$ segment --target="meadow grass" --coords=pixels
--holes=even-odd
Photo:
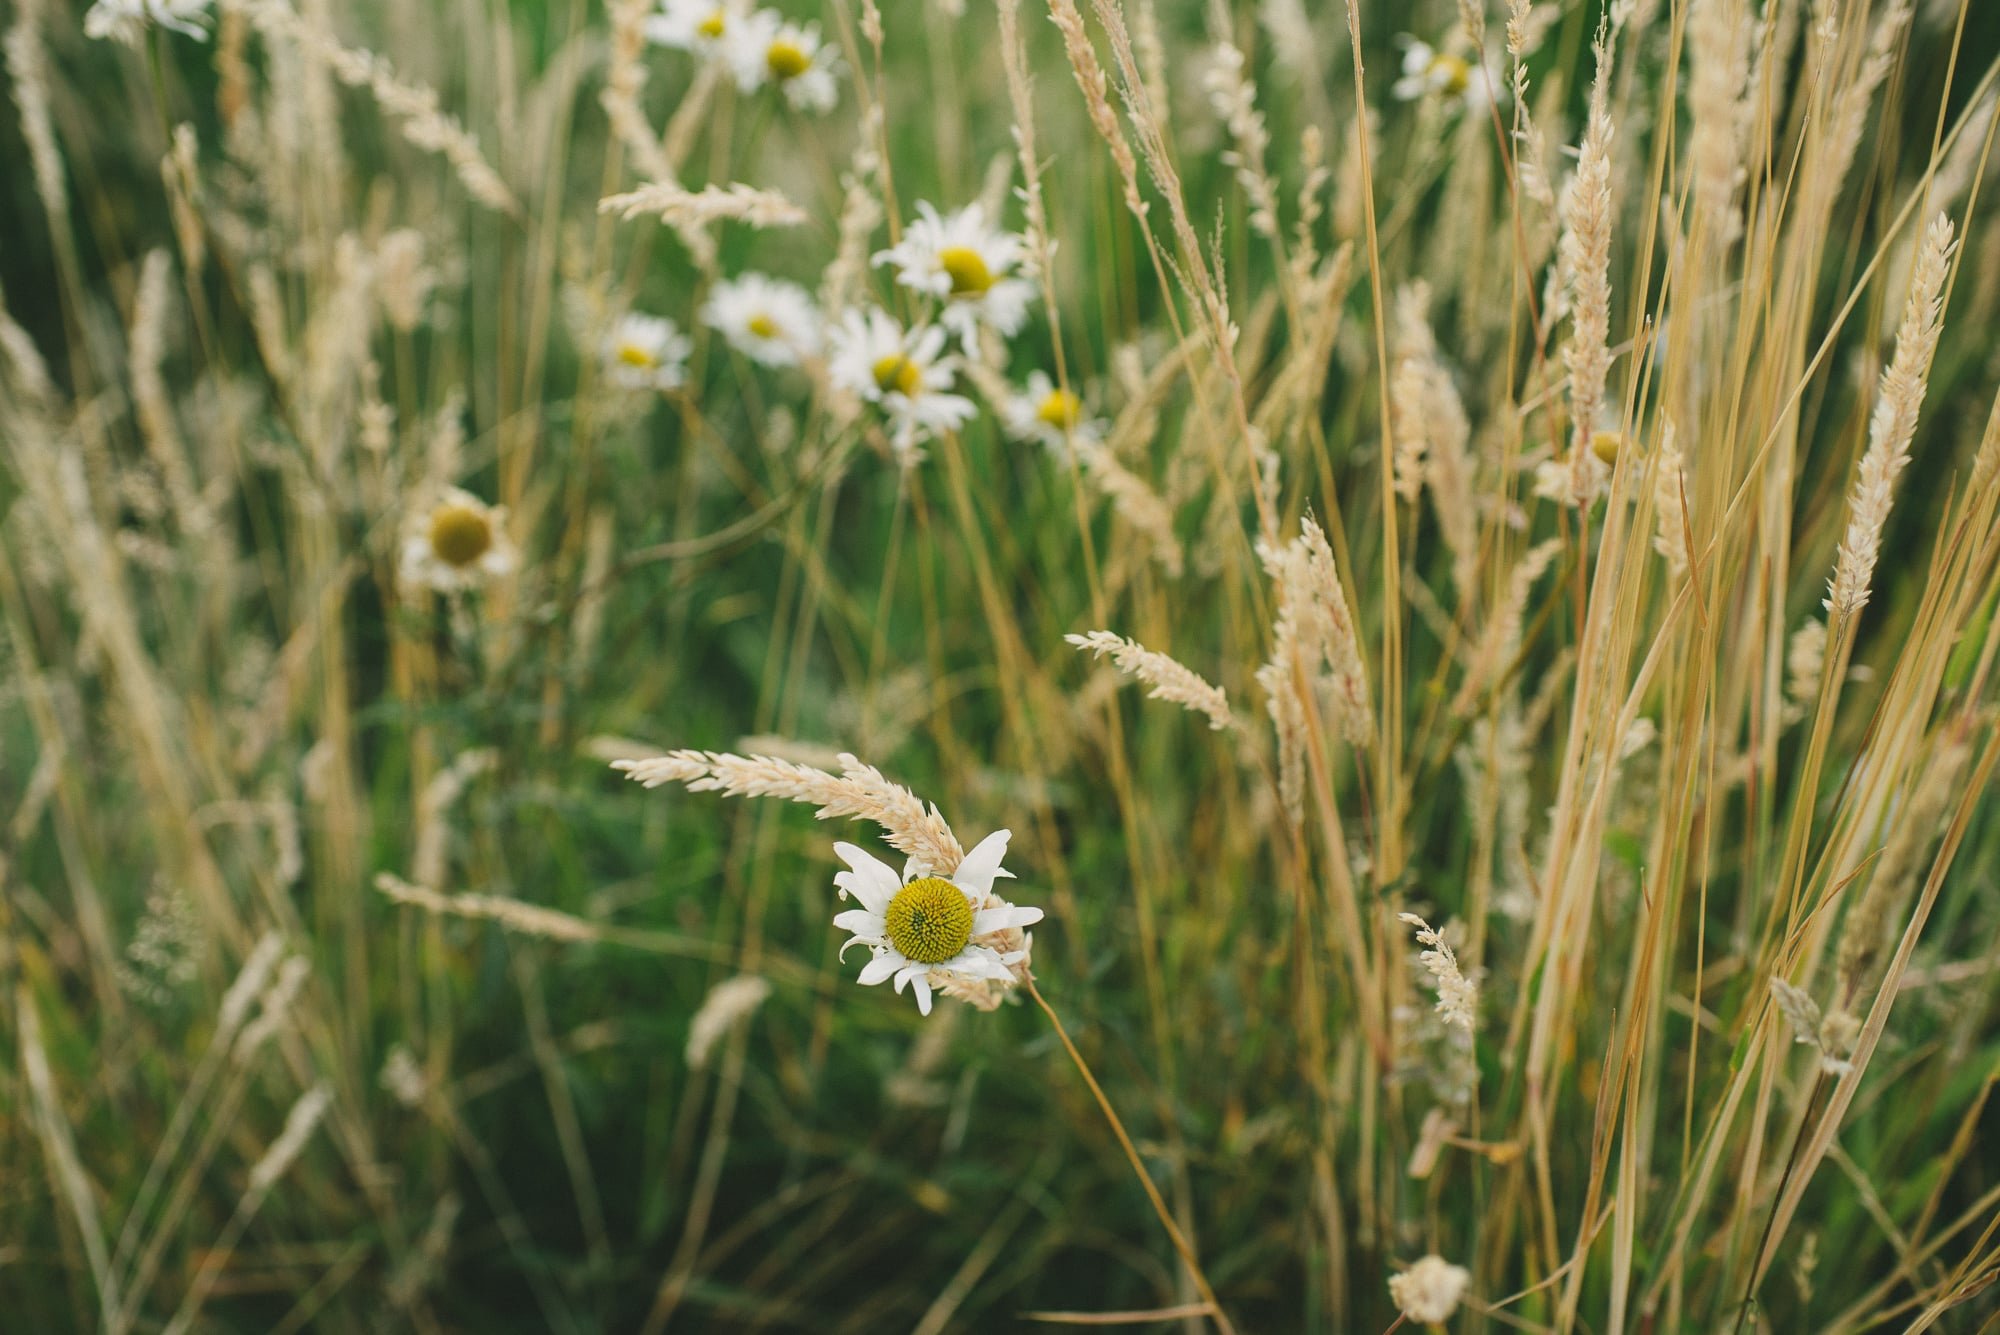
[[[670,0],[10,0],[0,266],[0,1319],[6,1331],[1009,1330],[1039,1325],[1203,1331],[1985,1331],[2000,1329],[2000,826],[1993,818],[2000,582],[2000,230],[1992,225],[2000,15],[1977,0],[1244,0],[779,0],[778,11]],[[978,925],[926,957],[867,893],[877,856]]]

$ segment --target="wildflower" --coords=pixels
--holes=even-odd
[[[640,314],[627,314],[619,319],[605,341],[604,354],[612,383],[633,389],[673,390],[683,385],[691,346],[671,319]]]
[[[718,283],[702,310],[703,321],[718,331],[740,352],[760,364],[775,366],[797,365],[801,358],[817,354],[820,342],[819,314],[807,292],[796,284],[750,272],[739,278]]]
[[[652,43],[701,55],[715,56],[723,53],[729,40],[738,35],[752,15],[746,0],[661,0],[659,12],[646,17],[643,35]]]
[[[1482,113],[1495,101],[1497,84],[1491,71],[1462,57],[1441,51],[1414,37],[1406,36],[1401,76],[1390,91],[1399,100],[1410,101],[1434,94],[1458,101],[1467,112]]]
[[[406,520],[400,567],[401,581],[412,587],[427,587],[443,594],[467,589],[511,572],[517,565],[517,551],[505,533],[505,507],[490,507],[467,491],[449,486],[428,506],[412,507]]]
[[[1086,416],[1086,408],[1080,396],[1055,384],[1050,375],[1038,370],[1030,373],[1024,390],[1010,397],[1001,406],[1002,420],[1009,434],[1020,440],[1038,440],[1052,451],[1061,452],[1074,440],[1094,445],[1104,437],[1103,420]]]
[[[1464,1268],[1447,1262],[1435,1254],[1428,1254],[1405,1270],[1392,1275],[1389,1281],[1390,1297],[1405,1318],[1419,1324],[1441,1323],[1453,1315],[1470,1281],[1470,1273]]]
[[[834,383],[873,403],[880,404],[893,420],[895,447],[906,453],[938,431],[957,429],[975,414],[973,402],[950,391],[954,378],[953,359],[942,356],[946,335],[940,327],[921,325],[906,331],[881,308],[864,311],[849,310],[830,334],[831,354],[829,373]]]
[[[1011,832],[995,831],[968,853],[948,878],[932,874],[924,864],[912,858],[902,876],[858,846],[838,842],[834,849],[850,869],[834,877],[843,898],[852,895],[862,906],[836,915],[834,925],[853,934],[841,952],[858,943],[869,947],[872,957],[857,979],[866,986],[893,979],[898,993],[911,986],[922,1014],[930,1013],[933,987],[994,983],[1010,989],[1018,979],[1013,967],[1025,962],[1029,952],[1025,937],[1016,948],[1004,935],[1042,920],[1041,908],[1014,906],[991,892],[995,878],[1012,875],[1000,866]]]
[[[740,91],[749,92],[768,82],[777,86],[793,109],[818,113],[830,112],[838,101],[837,77],[840,67],[837,53],[824,45],[817,25],[788,22],[770,11],[758,11],[737,27],[726,51]]]
[[[94,39],[112,38],[130,45],[138,45],[148,24],[156,24],[199,40],[206,40],[207,33],[200,21],[208,12],[211,0],[98,0],[84,16],[84,35]]]
[[[982,205],[975,203],[944,217],[928,202],[918,203],[918,219],[909,226],[899,244],[874,256],[874,263],[893,265],[900,284],[944,300],[940,322],[969,346],[982,322],[1003,335],[1012,335],[1025,322],[1028,304],[1034,293],[1034,285],[1016,273],[1022,258],[1022,239],[987,223]]]

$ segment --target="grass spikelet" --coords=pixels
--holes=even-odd
[[[1611,151],[1614,132],[1610,112],[1611,36],[1601,31],[1594,46],[1597,68],[1591,91],[1586,131],[1579,147],[1577,167],[1562,199],[1561,271],[1567,276],[1572,327],[1562,358],[1569,377],[1570,414],[1569,501],[1586,507],[1602,487],[1608,471],[1589,446],[1598,426],[1611,357],[1609,347],[1611,287],[1609,274],[1613,212]]]
[[[442,110],[437,91],[401,78],[390,63],[375,53],[346,46],[289,7],[285,0],[223,0],[226,9],[244,14],[266,38],[296,42],[298,49],[326,68],[347,87],[366,89],[385,113],[399,122],[404,139],[420,150],[437,153],[449,163],[470,197],[502,214],[518,215],[521,207],[498,172],[485,159],[476,140],[457,119]]]
[[[611,766],[649,788],[670,782],[683,784],[691,791],[717,791],[732,796],[771,797],[816,805],[818,819],[855,818],[869,820],[882,828],[892,846],[920,861],[935,874],[949,875],[964,857],[964,850],[934,805],[928,807],[906,788],[888,781],[877,769],[844,752],[840,757],[841,773],[837,776],[815,768],[770,757],[681,750],[650,760],[615,760]]]
[[[739,1023],[747,1019],[769,996],[772,987],[766,979],[752,974],[725,980],[711,989],[691,1021],[685,1054],[690,1069],[699,1070],[706,1066],[716,1043]]]
[[[1869,428],[1868,445],[1858,467],[1850,499],[1849,516],[1825,605],[1832,616],[1843,619],[1853,617],[1868,603],[1882,532],[1893,500],[1895,480],[1908,461],[1933,356],[1942,327],[1941,295],[1954,246],[1954,228],[1942,213],[1932,221],[1918,251],[1891,364],[1883,371]]]
[[[1102,630],[1064,636],[1067,642],[1100,657],[1109,655],[1119,671],[1152,687],[1147,697],[1173,702],[1207,717],[1213,731],[1237,726],[1223,690],[1208,683],[1201,676],[1174,659],[1111,632]]]
[[[598,204],[600,213],[614,213],[626,220],[643,215],[654,215],[674,227],[702,226],[719,221],[738,221],[757,228],[790,227],[806,222],[807,214],[783,195],[739,182],[725,187],[711,185],[691,192],[672,182],[653,181],[632,191],[604,197]]]

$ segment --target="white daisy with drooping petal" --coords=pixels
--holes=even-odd
[[[833,925],[853,934],[840,952],[860,943],[872,954],[857,980],[872,986],[893,979],[896,991],[912,988],[921,1013],[930,1014],[934,988],[992,984],[1009,989],[1020,981],[1015,969],[1029,954],[1025,938],[1009,936],[1043,919],[1041,908],[1013,905],[991,891],[996,877],[1012,877],[1001,865],[1011,833],[1001,829],[973,848],[947,879],[911,865],[902,876],[855,844],[836,843],[835,851],[849,869],[834,876],[843,899],[852,896],[861,906],[838,913]]]
[[[646,19],[643,30],[647,40],[655,44],[707,56],[722,56],[729,50],[728,45],[753,14],[748,0],[661,0],[659,11]]]
[[[983,206],[975,203],[944,217],[928,202],[918,203],[918,218],[910,224],[897,245],[874,256],[874,263],[894,266],[900,284],[941,299],[945,303],[939,321],[971,347],[978,325],[985,324],[1004,336],[1017,332],[1024,322],[1036,286],[1017,273],[1024,255],[1022,238],[987,223]]]
[[[1482,113],[1497,100],[1499,86],[1494,72],[1463,57],[1438,50],[1418,39],[1405,35],[1401,40],[1405,46],[1401,77],[1391,88],[1392,95],[1407,102],[1435,94],[1457,100],[1467,112]]]
[[[1057,385],[1047,373],[1037,370],[1030,373],[1024,390],[1011,396],[1002,407],[1002,417],[1009,434],[1019,440],[1037,440],[1059,454],[1073,442],[1098,443],[1104,438],[1105,424],[1102,419],[1089,416],[1080,395]]]
[[[620,317],[605,340],[603,351],[610,381],[623,388],[669,391],[683,385],[692,346],[671,319],[634,313]]]
[[[143,39],[146,28],[153,23],[199,40],[207,40],[207,31],[200,21],[208,16],[211,0],[98,0],[84,16],[83,28],[86,36],[95,39],[111,38],[135,46]]]
[[[453,593],[479,586],[512,572],[518,563],[518,552],[505,531],[506,508],[488,505],[478,497],[458,487],[444,487],[426,502],[412,505],[405,514],[399,566],[400,581],[409,589],[426,588],[443,593]]]
[[[704,322],[721,333],[735,349],[756,362],[773,366],[796,365],[803,358],[818,355],[821,339],[821,317],[810,295],[798,284],[748,272],[738,278],[717,283],[701,312]]]
[[[817,24],[801,24],[785,20],[770,10],[759,10],[733,29],[725,50],[739,89],[747,93],[768,83],[776,85],[794,109],[824,114],[838,103],[838,76],[841,66],[838,54],[823,41]]]
[[[829,334],[830,353],[829,374],[834,384],[884,408],[894,426],[893,439],[898,451],[907,452],[940,431],[956,429],[975,416],[976,406],[965,397],[950,392],[955,376],[955,360],[943,354],[947,336],[939,327],[923,325],[907,330],[881,308],[847,311]]]

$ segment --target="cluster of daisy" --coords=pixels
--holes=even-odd
[[[750,94],[768,85],[776,88],[794,109],[824,114],[838,104],[839,55],[824,44],[817,24],[802,24],[787,20],[772,10],[754,8],[745,0],[662,0],[659,11],[646,21],[646,37],[656,44],[689,52],[724,67],[740,91]]]
[[[828,316],[797,283],[752,272],[716,283],[699,316],[737,352],[765,368],[805,366],[823,374],[834,388],[881,412],[897,455],[910,462],[923,442],[972,421],[977,407],[957,386],[967,359],[980,356],[980,340],[986,332],[1004,339],[1022,329],[1036,288],[1025,273],[1023,239],[991,223],[977,202],[947,215],[922,202],[917,215],[896,244],[873,256],[925,309],[915,321],[905,322],[880,305],[852,307]],[[620,388],[670,392],[684,386],[691,345],[671,319],[631,312],[613,323],[601,346],[607,378]],[[1088,417],[1081,397],[1038,369],[1021,388],[1006,389],[995,405],[1002,427],[1015,439],[1040,441],[1053,450],[1101,438],[1104,424]],[[734,9],[713,10],[726,32]]]

